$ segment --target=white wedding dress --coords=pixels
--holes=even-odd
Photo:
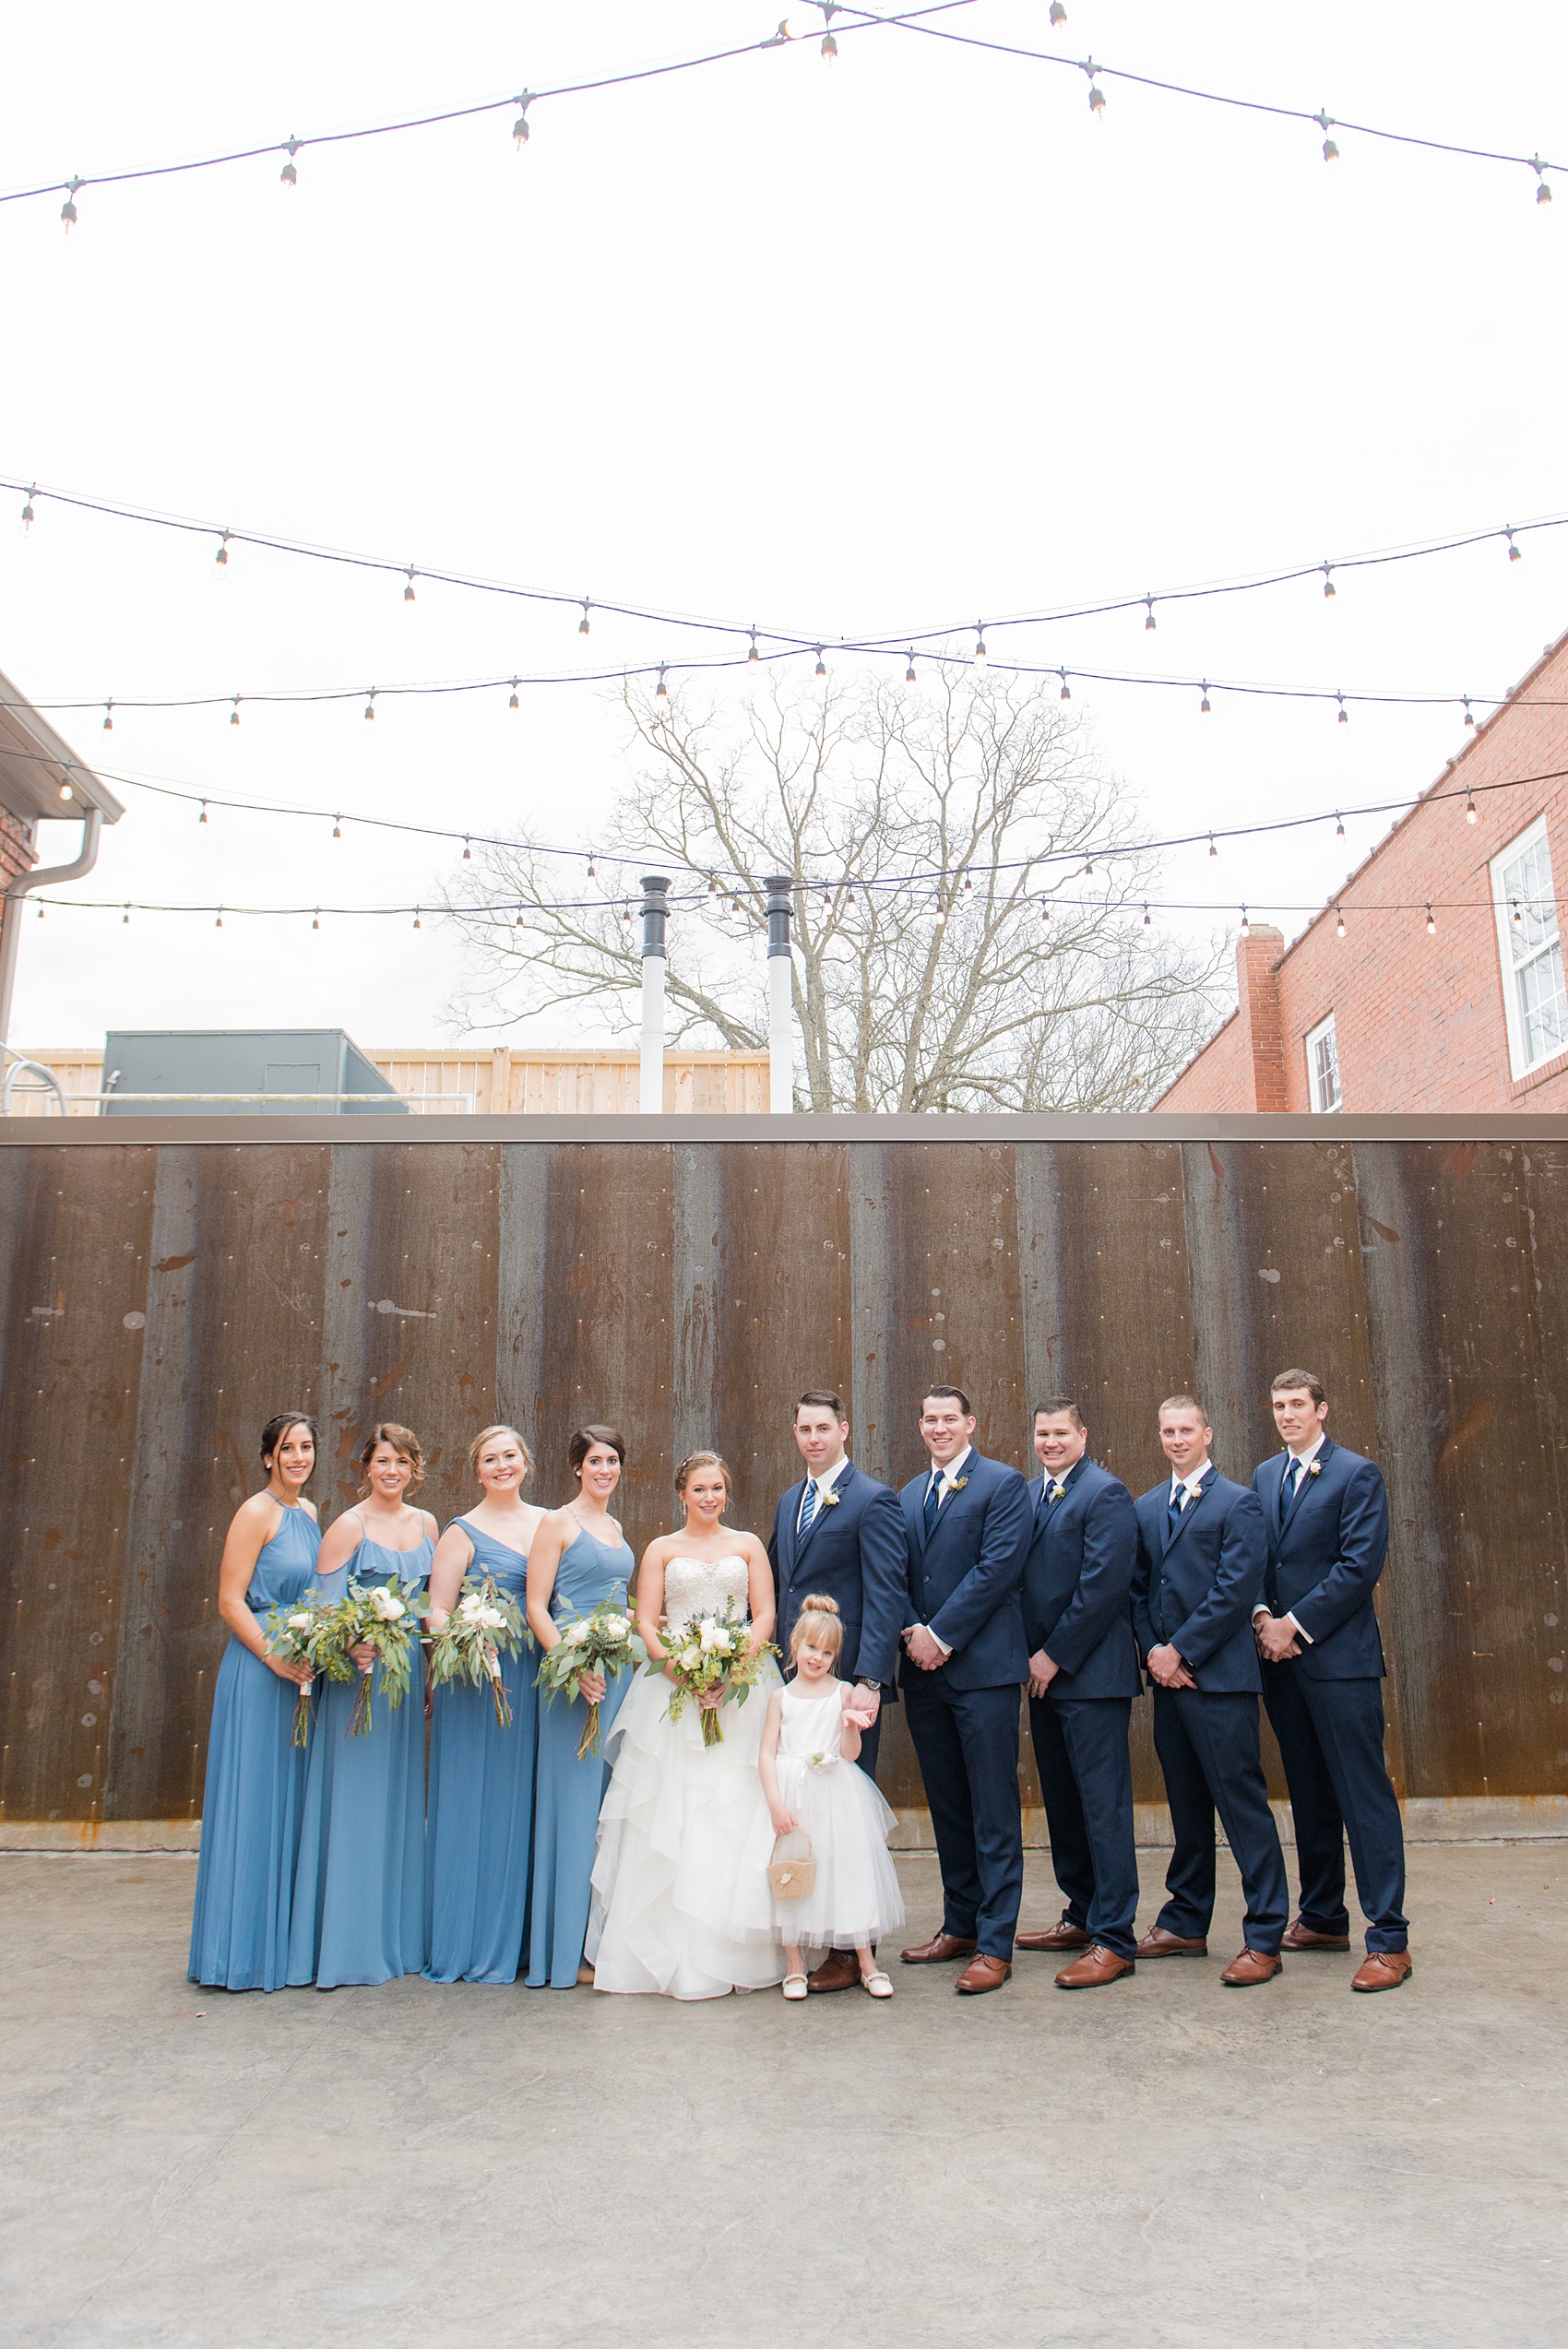
[[[777,1669],[770,1657],[745,1700],[722,1706],[723,1741],[704,1746],[701,1711],[690,1697],[678,1722],[670,1719],[671,1683],[659,1669],[640,1667],[606,1739],[613,1771],[600,1811],[586,1956],[594,1965],[597,1990],[700,1999],[778,1985],[784,1972],[781,1949],[736,1936],[732,1924],[737,1874],[759,1797],[758,1752]],[[672,1559],[665,1572],[665,1620],[671,1631],[731,1602],[741,1616],[748,1615],[749,1575],[745,1559],[733,1555],[714,1562]]]

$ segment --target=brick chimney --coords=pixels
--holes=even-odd
[[[1253,1105],[1258,1111],[1284,1111],[1287,1106],[1284,1045],[1277,970],[1284,944],[1283,932],[1271,925],[1253,923],[1237,943],[1238,1007],[1244,1045],[1243,1066],[1251,1065]]]

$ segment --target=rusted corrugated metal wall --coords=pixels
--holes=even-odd
[[[1273,1446],[1266,1380],[1288,1361],[1317,1369],[1331,1386],[1334,1433],[1381,1459],[1393,1489],[1395,1544],[1381,1606],[1392,1657],[1391,1751],[1403,1793],[1453,1797],[1560,1794],[1568,1788],[1563,1681],[1562,1339],[1568,1299],[1568,1151],[1555,1143],[1357,1141],[777,1141],[369,1142],[28,1144],[0,1149],[5,1601],[3,1815],[9,1821],[181,1819],[198,1812],[212,1680],[224,1639],[214,1608],[218,1560],[232,1508],[258,1483],[256,1431],[278,1407],[312,1408],[329,1430],[315,1489],[325,1521],[352,1494],[351,1453],[371,1418],[391,1413],[417,1428],[434,1464],[425,1500],[444,1520],[471,1501],[464,1449],[482,1423],[515,1418],[540,1455],[533,1498],[564,1500],[566,1435],[584,1418],[616,1420],[630,1441],[624,1514],[635,1547],[671,1525],[672,1463],[711,1441],[738,1473],[736,1522],[766,1531],[776,1495],[795,1475],[790,1405],[803,1385],[838,1382],[850,1398],[856,1458],[897,1483],[918,1471],[917,1402],[933,1376],[968,1387],[984,1449],[1028,1466],[1030,1400],[1051,1388],[1084,1399],[1095,1453],[1140,1490],[1162,1475],[1153,1420],[1161,1395],[1193,1381],[1212,1407],[1219,1465],[1242,1477]],[[884,1778],[895,1802],[920,1802],[911,1757],[896,1729]],[[1137,1729],[1139,1797],[1160,1797],[1145,1721]]]

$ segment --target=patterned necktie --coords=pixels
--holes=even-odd
[[[939,1508],[941,1472],[936,1470],[932,1476],[925,1499],[923,1511],[925,1536],[928,1543],[935,1524]]]
[[[1286,1476],[1286,1496],[1287,1505],[1293,1501],[1305,1473],[1304,1464],[1300,1457],[1293,1457]]]
[[[815,1478],[812,1477],[806,1480],[801,1509],[797,1533],[803,1536],[813,1523],[818,1505],[819,1490]]]

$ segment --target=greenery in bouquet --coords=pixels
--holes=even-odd
[[[314,1675],[319,1662],[314,1648],[324,1619],[331,1610],[322,1606],[314,1588],[305,1591],[292,1605],[286,1608],[274,1605],[267,1614],[266,1629],[267,1649],[291,1664],[309,1666]],[[311,1714],[312,1682],[300,1683],[293,1714],[291,1741],[293,1747],[303,1747],[308,1741]]]
[[[312,1657],[333,1680],[348,1683],[359,1679],[358,1695],[345,1736],[369,1735],[372,1726],[371,1696],[373,1681],[379,1673],[381,1690],[392,1710],[399,1709],[409,1691],[412,1650],[420,1615],[426,1606],[417,1583],[404,1584],[395,1576],[386,1583],[363,1585],[350,1581],[344,1597],[331,1610],[325,1610],[312,1649]],[[375,1651],[371,1669],[361,1674],[351,1651],[363,1643]]]
[[[769,1642],[752,1646],[752,1628],[729,1601],[719,1611],[689,1619],[677,1632],[666,1634],[667,1659],[673,1680],[669,1710],[672,1722],[681,1719],[687,1699],[722,1691],[719,1705],[702,1710],[703,1744],[711,1747],[724,1739],[719,1712],[724,1704],[745,1702],[767,1658],[779,1651]]]
[[[571,1701],[578,1698],[582,1676],[587,1672],[601,1673],[607,1680],[629,1667],[647,1660],[647,1650],[624,1603],[609,1598],[600,1601],[588,1616],[575,1619],[563,1628],[560,1642],[542,1655],[537,1682],[547,1702],[563,1693]],[[577,1750],[579,1760],[600,1750],[600,1702],[594,1702],[588,1706],[588,1716]]]
[[[533,1643],[516,1597],[501,1589],[492,1577],[466,1576],[457,1601],[443,1628],[433,1636],[428,1674],[433,1686],[465,1680],[474,1687],[489,1684],[499,1726],[510,1726],[514,1713],[501,1676],[500,1657],[518,1653],[525,1641]]]

